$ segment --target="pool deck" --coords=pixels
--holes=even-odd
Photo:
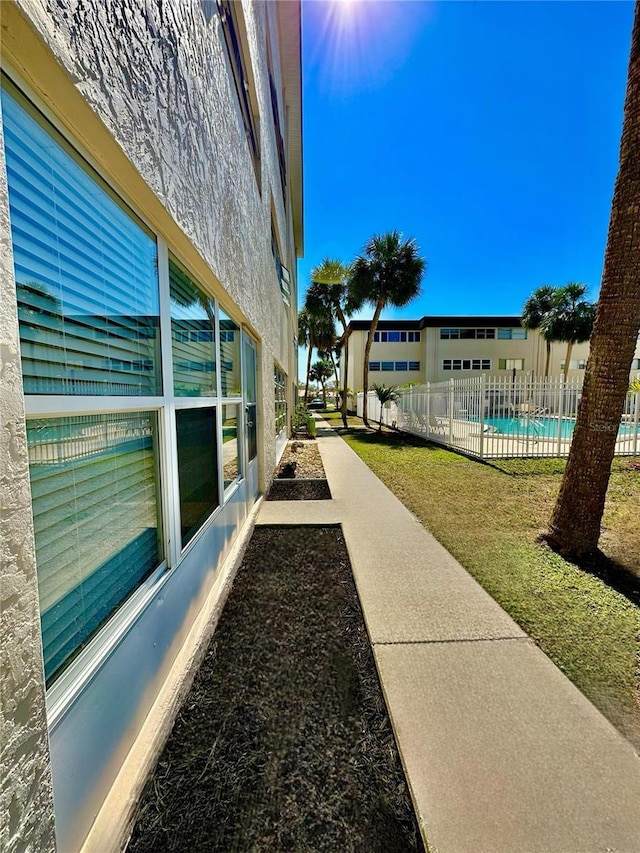
[[[383,484],[325,421],[318,420],[318,446],[332,493],[332,501],[263,502],[256,524],[340,524],[343,530],[379,674],[419,822],[430,853],[635,853],[640,851],[640,758],[631,746]]]

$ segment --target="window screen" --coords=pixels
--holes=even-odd
[[[174,393],[178,396],[217,396],[216,384],[215,303],[174,261],[170,260],[169,267],[171,310],[172,349]]]
[[[217,463],[215,408],[178,409],[176,413],[178,472],[182,545],[187,544],[219,505]]]

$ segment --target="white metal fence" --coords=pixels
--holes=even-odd
[[[437,383],[431,383],[402,390],[397,403],[387,404],[382,409],[382,423],[482,459],[512,457],[551,457],[568,455],[579,402],[582,392],[582,380],[565,380],[562,376],[543,379],[517,378],[498,378],[482,376]],[[615,455],[638,455],[640,451],[640,391],[627,396],[616,442]],[[369,421],[380,421],[380,404],[373,392],[369,392],[368,413]],[[363,393],[357,394],[357,415],[362,416]]]

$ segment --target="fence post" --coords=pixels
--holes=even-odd
[[[449,400],[449,447],[453,446],[453,415],[454,393],[454,379],[450,379]]]
[[[480,432],[479,453],[480,459],[484,459],[484,404],[486,384],[486,375],[482,374],[480,378],[479,420],[480,428]]]
[[[426,429],[426,435],[428,439],[430,436],[430,384],[428,381],[426,384],[425,417]]]
[[[561,451],[562,429],[562,423],[564,412],[565,383],[563,374],[559,378],[559,390],[558,413],[558,429],[557,452],[558,458],[562,455]]]
[[[639,424],[640,404],[640,391],[636,391],[635,394],[634,411],[634,428],[633,451],[633,455],[637,455],[638,449],[638,428]]]

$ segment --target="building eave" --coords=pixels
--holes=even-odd
[[[302,64],[301,41],[301,3],[296,0],[276,3],[281,58],[281,69],[284,101],[286,113],[286,141],[289,191],[291,200],[295,248],[297,257],[302,257],[304,252],[303,167],[302,112]]]

